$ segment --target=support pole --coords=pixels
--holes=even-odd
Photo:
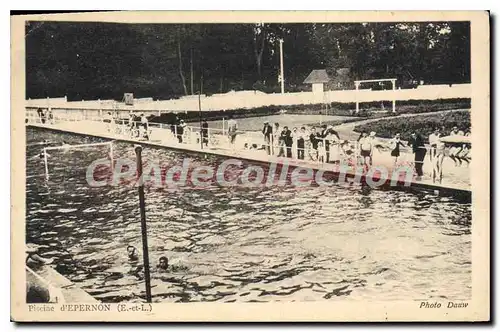
[[[283,51],[283,39],[280,39],[280,69],[281,77],[280,75],[281,87],[281,93],[284,94],[284,82],[285,82],[284,78],[284,74]]]
[[[114,165],[114,157],[113,144],[114,143],[110,142],[110,155],[111,169],[113,169]]]
[[[203,148],[203,135],[202,122],[202,118],[201,99],[201,90],[203,86],[203,76],[201,76],[200,83],[200,87],[199,96],[198,101],[199,99],[199,116],[200,134],[200,144],[202,150]]]
[[[47,155],[46,149],[44,147],[44,158],[45,166],[46,180],[50,179],[49,178],[48,166]]]
[[[147,230],[145,208],[144,184],[143,181],[142,154],[142,146],[136,144],[135,149],[137,161],[137,169],[139,181],[138,191],[139,193],[139,200],[141,220],[141,228],[143,249],[143,253],[144,273],[145,281],[146,299],[148,303],[152,302],[151,294],[150,273],[149,256],[148,249],[147,234]]]
[[[195,94],[194,93],[194,82],[193,65],[193,50],[191,47],[190,54],[190,81],[191,95]]]

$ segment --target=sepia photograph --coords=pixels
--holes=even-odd
[[[400,320],[489,320],[489,18],[486,12],[361,13],[315,16],[245,14],[143,13],[63,14],[13,17],[13,67],[12,150],[13,195],[12,236],[12,309],[14,320],[179,320],[170,308],[180,312],[195,308],[186,320],[225,320],[231,310],[257,310],[233,316],[241,320],[395,321]],[[281,304],[297,309],[277,314],[268,313]],[[359,313],[365,304],[373,314]]]

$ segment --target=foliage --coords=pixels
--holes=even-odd
[[[352,80],[385,77],[398,78],[398,85],[404,87],[421,80],[427,83],[462,83],[470,81],[470,24],[466,22],[374,23],[338,24],[306,23],[278,24],[129,24],[82,22],[28,22],[26,29],[26,67],[27,97],[35,98],[67,95],[70,100],[121,99],[124,92],[133,92],[135,96],[166,99],[201,92],[209,95],[234,90],[251,89],[257,86],[265,92],[277,92],[281,89],[278,81],[279,67],[279,39],[284,39],[285,91],[298,91],[310,88],[302,83],[311,70],[325,68],[335,81],[341,69],[346,68],[342,80],[352,85]]]
[[[470,113],[469,109],[464,111],[458,111],[439,114],[425,114],[414,116],[410,118],[404,117],[388,119],[383,119],[355,127],[355,132],[368,132],[375,131],[379,137],[388,138],[392,138],[396,133],[400,133],[403,140],[409,140],[411,133],[417,131],[425,137],[427,137],[432,133],[435,128],[439,128],[443,133],[449,133],[454,126],[456,126],[465,132],[470,126]]]

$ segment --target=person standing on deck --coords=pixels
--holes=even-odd
[[[398,165],[397,164],[398,158],[400,155],[400,150],[401,146],[406,146],[401,142],[400,138],[400,134],[398,132],[394,137],[391,142],[391,156],[394,157],[394,166]]]
[[[38,108],[37,111],[37,113],[39,117],[41,123],[43,124],[45,122],[43,114],[45,113],[43,112],[42,108]]]
[[[268,121],[266,121],[265,120],[264,125],[262,132],[264,136],[264,140],[266,145],[266,151],[268,155],[271,155],[272,151],[272,144],[273,138],[272,140],[273,129],[271,125],[270,126]]]
[[[316,161],[318,157],[318,141],[319,141],[315,126],[314,128],[313,126],[311,129],[311,132],[309,136],[310,146],[311,144],[311,149],[309,152],[309,156],[311,160]]]
[[[437,147],[439,143],[440,133],[439,129],[437,128],[435,128],[434,132],[429,136],[430,152],[430,160],[432,161],[435,156],[436,156],[437,152]]]
[[[134,115],[132,111],[130,111],[128,117],[128,127],[131,134],[131,137],[135,126],[134,121]]]
[[[325,161],[323,162],[329,163],[330,151],[330,142],[326,139],[328,135],[328,132],[327,125],[324,125],[323,124],[321,133],[319,135],[323,142],[323,146],[325,150]]]
[[[317,144],[318,144],[317,153],[318,151],[318,162],[323,163],[325,162],[326,155],[326,151],[324,146],[323,143],[324,142],[323,140],[319,140]]]
[[[283,129],[283,130],[281,133],[280,139],[285,147],[286,151],[286,156],[287,158],[291,158],[292,156],[292,148],[293,140],[291,131],[289,130],[287,126],[286,125]]]
[[[53,124],[54,123],[53,118],[53,113],[52,109],[48,109],[47,112],[47,116],[49,124]]]
[[[373,164],[373,156],[374,148],[376,148],[376,146],[379,150],[380,144],[379,145],[378,140],[376,137],[376,132],[372,131],[373,132],[370,132],[369,138],[371,142],[372,146],[370,158],[370,166],[374,165]]]
[[[272,144],[272,151],[273,155],[279,154],[278,155],[278,156],[281,155],[280,146],[280,142],[279,137],[280,139],[280,132],[281,134],[279,123],[276,122],[274,125],[273,134],[272,139],[273,137]]]
[[[234,144],[237,133],[238,126],[236,120],[233,119],[233,115],[230,115],[227,123],[228,125],[228,133],[230,140],[230,144],[234,146]]]
[[[298,132],[297,137],[297,146],[296,144],[297,150],[297,156],[299,160],[304,160],[305,149],[305,145],[306,131],[305,127],[301,127],[300,132]]]
[[[170,127],[172,136],[175,138],[177,138],[177,131],[179,127],[180,123],[180,119],[178,115],[175,115],[175,117],[172,121]]]
[[[424,145],[424,141],[421,135],[417,132],[413,132],[411,135],[411,138],[408,144],[412,146],[413,153],[415,154],[415,169],[417,173],[417,180],[420,180],[423,175],[423,166],[424,160],[427,150]]]
[[[208,135],[208,124],[206,120],[203,120],[202,125],[202,144],[208,147],[209,136]]]
[[[331,163],[338,164],[340,163],[340,140],[337,133],[331,128],[329,129],[328,130],[328,134],[326,138],[326,139],[329,143],[330,150],[329,153],[329,160]]]
[[[359,138],[358,137],[359,149],[359,154],[361,157],[363,161],[363,166],[367,168],[372,164],[371,159],[373,146],[372,141],[366,132],[362,132]]]
[[[149,140],[149,129],[148,122],[147,118],[144,113],[141,113],[140,118],[141,125],[143,129],[143,137]]]
[[[178,126],[177,127],[177,136],[179,143],[183,143],[184,128],[186,127],[185,121],[181,119]]]
[[[294,127],[291,132],[292,144],[292,158],[298,159],[297,148],[298,132],[298,128],[296,127]]]

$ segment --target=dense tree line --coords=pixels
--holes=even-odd
[[[26,27],[26,67],[27,97],[68,96],[69,100],[122,98],[124,92],[132,92],[139,97],[151,97],[164,99],[201,92],[206,94],[223,93],[231,90],[254,89],[270,92],[279,92],[279,40],[283,38],[286,91],[299,91],[309,89],[302,82],[312,69],[326,69],[334,81],[339,77],[350,85],[354,79],[397,77],[399,86],[421,81],[428,83],[461,83],[470,81],[470,26],[468,22],[382,23],[336,24],[309,23],[279,24],[129,24],[53,22],[29,22]],[[332,83],[330,89],[341,86]]]

